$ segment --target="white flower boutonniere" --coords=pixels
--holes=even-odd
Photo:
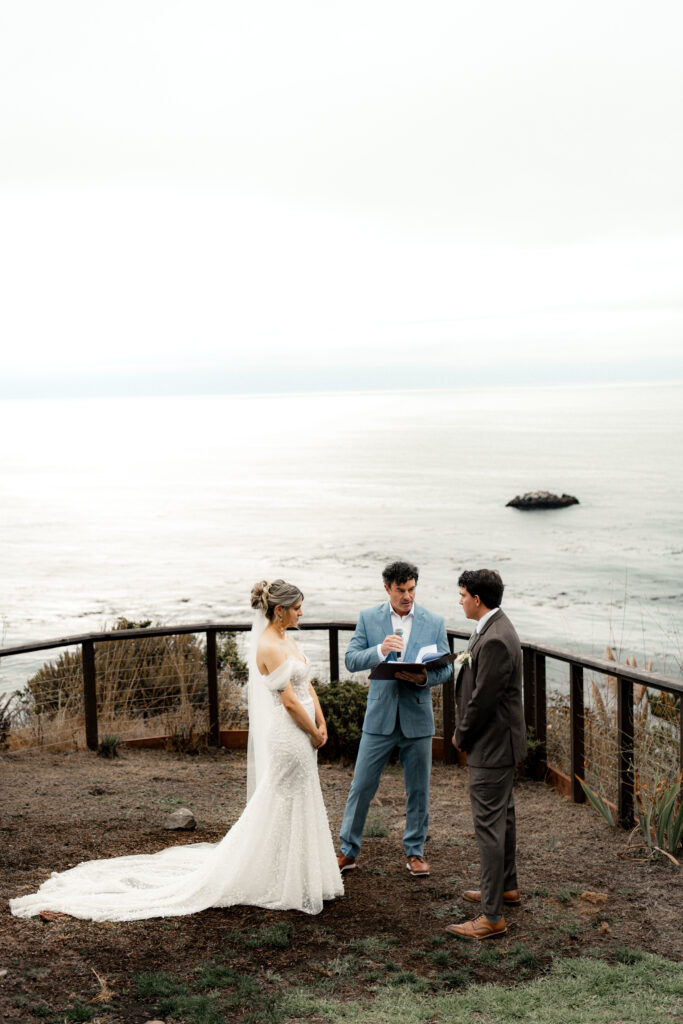
[[[461,651],[457,656],[455,660],[461,666],[470,666],[472,662],[472,655],[470,651]]]

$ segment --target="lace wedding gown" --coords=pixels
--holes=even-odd
[[[307,734],[297,726],[282,704],[278,693],[291,682],[296,695],[313,719],[315,709],[308,688],[311,665],[291,656],[270,676],[259,675],[255,685],[270,706],[264,738],[268,752],[266,764],[240,818],[219,843],[171,847],[151,855],[139,855],[84,862],[67,871],[53,874],[36,893],[10,900],[12,914],[26,918],[50,910],[93,921],[124,921],[191,914],[209,908],[244,904],[279,910],[295,909],[313,914],[320,912],[324,901],[344,893],[319,782],[316,753]]]

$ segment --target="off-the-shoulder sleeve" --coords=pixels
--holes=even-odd
[[[288,658],[275,670],[268,675],[261,675],[261,679],[266,688],[273,692],[278,692],[284,690],[290,681],[292,672],[292,659]]]

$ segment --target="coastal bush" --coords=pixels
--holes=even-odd
[[[95,645],[98,713],[116,715],[134,709],[145,717],[167,709],[182,700],[193,703],[199,698],[203,700],[206,689],[205,653],[197,637],[190,634],[165,637],[142,637],[103,642]],[[75,652],[67,651],[51,662],[47,662],[26,684],[26,704],[37,714],[56,712],[64,708],[81,708],[83,699],[82,655],[80,649]],[[151,625],[150,620],[134,621],[119,617],[113,631],[145,628]]]
[[[164,637],[147,636],[95,643],[98,717],[101,729],[111,729],[119,734],[131,729],[151,735],[165,734],[173,737],[177,750],[191,748],[206,744],[207,667],[205,638],[191,634]],[[83,675],[82,652],[66,650],[55,659],[44,664],[12,698],[11,710],[14,725],[13,742],[33,742],[72,746],[82,744],[83,706]],[[246,703],[243,685],[248,673],[247,666],[240,656],[234,633],[217,634],[217,660],[220,722],[230,728],[246,726]],[[148,628],[151,620],[134,621],[120,616],[113,631]]]
[[[326,722],[328,733],[328,742],[319,752],[320,757],[327,760],[344,759],[351,762],[355,761],[361,736],[367,698],[367,687],[355,680],[335,681],[323,685],[319,680],[314,680],[313,684],[317,693]]]

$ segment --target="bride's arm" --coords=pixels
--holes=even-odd
[[[289,660],[278,646],[262,641],[257,656],[257,666],[263,677],[265,683],[270,689],[278,691],[280,699],[288,713],[299,727],[308,734],[312,744],[317,749],[324,741],[323,737],[309,715],[295,695],[288,676],[283,673],[282,683],[278,684],[278,676],[282,668]],[[282,685],[286,680],[286,685]]]
[[[326,723],[319,700],[317,693],[312,683],[309,683],[309,692],[313,700],[315,709],[315,720],[319,731],[323,738],[323,740],[320,746],[324,745],[327,741],[328,736],[327,734]]]
[[[316,749],[322,745],[324,741],[322,734],[294,693],[291,683],[289,683],[284,690],[281,691],[279,695],[283,705],[291,717],[302,730],[308,733],[312,744]]]

